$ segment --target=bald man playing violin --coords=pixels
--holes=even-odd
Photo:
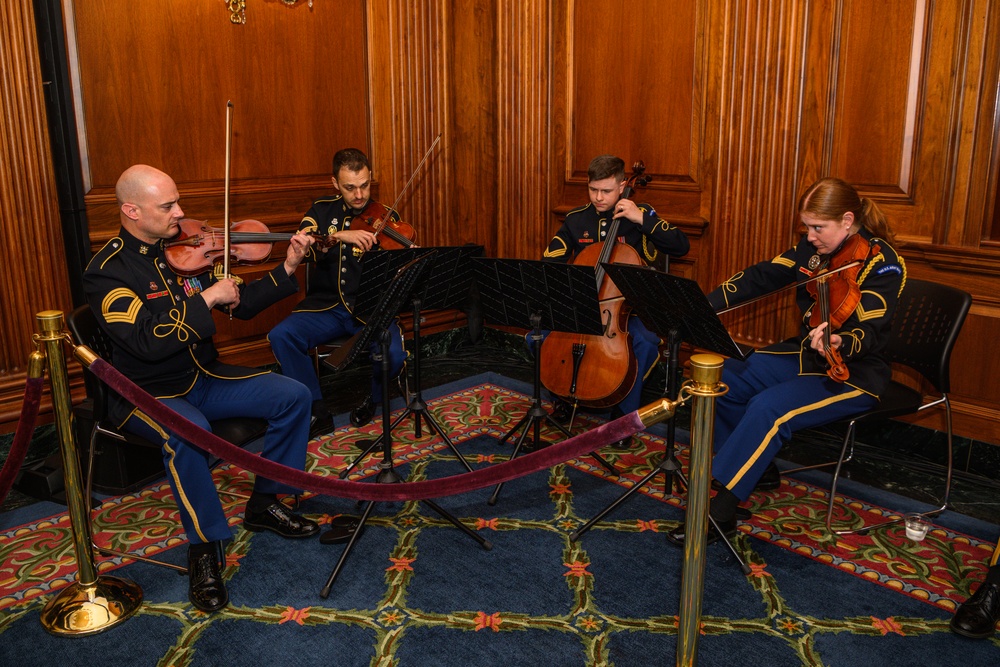
[[[715,455],[711,469],[717,491],[710,504],[710,514],[725,535],[735,535],[737,507],[757,489],[765,490],[764,481],[770,479],[769,489],[781,484],[772,460],[793,432],[847,418],[873,407],[891,380],[891,366],[883,354],[890,336],[893,313],[906,279],[905,263],[892,247],[893,233],[879,207],[841,179],[823,178],[806,189],[798,202],[798,216],[805,230],[797,245],[767,261],[757,263],[735,274],[707,296],[717,312],[787,286],[795,286],[801,328],[797,337],[756,350],[746,360],[726,359],[721,380],[730,390],[717,399],[713,431]],[[841,381],[831,377],[824,338],[829,326],[826,322],[812,323],[813,312],[819,308],[817,290],[809,290],[810,279],[819,274],[828,260],[831,266],[846,265],[841,254],[848,251],[862,263],[856,271],[831,276],[855,282],[856,302],[844,304],[845,317],[829,333],[829,345],[837,350],[850,375]],[[684,544],[684,524],[666,534],[671,543]],[[719,539],[714,529],[709,534],[710,542]],[[829,311],[841,310],[831,303]]]
[[[335,244],[312,247],[308,260],[316,263],[311,266],[305,297],[288,316],[269,333],[268,339],[283,374],[299,381],[308,387],[312,400],[313,435],[328,432],[333,428],[332,415],[324,403],[320,385],[310,351],[317,346],[343,336],[351,336],[362,330],[366,323],[354,316],[355,299],[361,283],[361,260],[363,253],[377,247],[377,237],[368,227],[358,228],[359,217],[369,205],[382,207],[370,199],[372,174],[367,156],[357,148],[340,149],[334,156],[332,184],[338,193],[315,200],[300,224],[300,231],[327,235]],[[373,356],[373,369],[370,393],[351,412],[351,424],[362,426],[370,422],[382,394],[381,372]],[[396,377],[401,371],[406,357],[401,331],[394,320],[389,328],[389,355],[390,377]],[[377,336],[373,338],[371,352],[378,353],[379,343]],[[389,209],[390,220],[398,221],[398,215]]]
[[[292,236],[284,262],[259,279],[247,284],[211,270],[195,277],[178,276],[166,262],[163,243],[179,233],[179,222],[184,216],[176,183],[162,171],[146,165],[133,165],[122,174],[115,188],[122,228],[93,258],[85,271],[84,284],[87,300],[113,345],[112,364],[140,387],[195,424],[209,430],[209,421],[233,417],[261,417],[268,421],[262,457],[303,470],[305,462],[311,399],[307,387],[294,380],[271,372],[222,364],[211,339],[216,329],[211,309],[227,307],[235,318],[248,319],[279,300],[298,291],[294,272],[315,240],[302,232]],[[222,543],[233,536],[212,479],[208,454],[161,427],[118,395],[113,393],[109,413],[121,428],[161,444],[165,468],[189,543],[189,597],[194,606],[209,613],[227,605],[228,595],[221,573]],[[251,531],[267,530],[287,538],[305,538],[318,533],[318,524],[288,510],[276,496],[298,491],[258,476],[245,509],[244,526]]]

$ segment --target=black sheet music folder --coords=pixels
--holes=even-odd
[[[724,326],[697,282],[655,270],[649,267],[604,263],[603,267],[629,303],[648,327],[659,335],[664,336],[672,329],[677,330],[681,340],[693,345],[726,356],[745,360],[754,349],[736,343]]]

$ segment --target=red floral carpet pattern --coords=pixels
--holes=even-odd
[[[704,617],[703,635],[768,632],[788,642],[804,664],[822,664],[816,645],[816,629],[867,636],[947,633],[947,620],[888,616],[839,617],[832,621],[789,611],[765,561],[753,549],[762,541],[949,612],[981,578],[994,543],[935,525],[923,543],[906,540],[901,527],[884,528],[867,535],[833,539],[824,534],[825,490],[785,477],[779,490],[753,496],[749,504],[754,517],[739,527],[746,536],[735,543],[752,568],[749,583],[763,598],[769,611],[766,620]],[[435,515],[420,516],[417,503],[407,503],[398,515],[373,517],[371,525],[394,526],[401,532],[385,567],[386,592],[377,610],[344,610],[322,606],[232,607],[208,618],[176,603],[153,605],[152,613],[193,615],[207,626],[221,618],[253,617],[258,622],[306,626],[341,623],[374,629],[377,639],[372,664],[395,664],[398,641],[404,627],[449,627],[491,633],[531,628],[572,634],[581,641],[588,665],[611,665],[607,643],[611,632],[643,631],[676,635],[677,616],[651,616],[640,619],[616,617],[601,610],[593,599],[594,571],[591,557],[580,543],[565,541],[562,551],[563,577],[574,598],[569,614],[543,616],[484,609],[436,613],[408,607],[406,597],[418,557],[415,541],[422,527],[445,524]],[[0,631],[38,604],[31,603],[71,583],[76,573],[69,520],[65,512],[0,533]],[[637,438],[642,444],[627,451],[602,450],[601,454],[623,473],[617,480],[587,457],[550,469],[547,490],[554,507],[554,516],[543,521],[494,515],[461,518],[472,529],[497,534],[522,529],[569,533],[589,517],[578,517],[573,505],[575,489],[566,472],[573,470],[628,487],[654,469],[664,450],[664,439],[645,433]],[[94,510],[95,539],[99,544],[152,556],[184,543],[169,487],[163,482],[136,493],[109,499]],[[484,434],[499,440],[524,413],[529,397],[496,384],[486,383],[429,401],[432,412],[458,447]],[[342,428],[311,443],[308,471],[322,475],[335,475],[360,452],[355,441],[382,433],[380,423],[362,429]],[[409,479],[425,478],[428,462],[452,455],[440,438],[432,437],[425,426],[421,438],[415,437],[412,420],[392,431],[396,465],[409,464]],[[236,537],[227,549],[227,578],[234,576],[248,552],[253,534],[240,529],[243,500],[222,495]],[[615,519],[613,514],[593,530],[661,534],[678,522],[659,519]],[[857,526],[878,521],[888,510],[850,499],[836,521]],[[224,464],[214,471],[220,489],[246,493],[251,487],[245,472]],[[187,631],[160,664],[189,664],[200,629]],[[466,454],[474,467],[506,460],[512,448],[510,443],[492,453]],[[680,498],[663,495],[661,480],[642,488],[644,496],[680,508]],[[378,472],[380,450],[356,469],[351,479],[362,479]],[[97,558],[100,573],[123,567],[121,559]],[[579,430],[598,423],[584,414]],[[686,464],[686,446],[678,445],[678,458]],[[543,428],[543,437],[554,440],[557,434]]]

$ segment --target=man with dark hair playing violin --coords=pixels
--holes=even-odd
[[[268,421],[262,456],[285,465],[304,468],[308,440],[309,392],[301,383],[274,373],[222,364],[211,339],[215,331],[212,308],[229,308],[234,317],[248,319],[275,302],[298,291],[294,273],[314,239],[302,233],[292,236],[285,261],[260,279],[247,284],[209,269],[195,277],[180,277],[167,264],[164,241],[178,235],[183,215],[175,182],[166,173],[144,164],[127,168],[115,186],[121,221],[121,230],[93,257],[84,274],[84,291],[100,325],[113,342],[113,365],[145,390],[195,424],[209,429],[209,421],[232,417],[262,417]],[[189,598],[197,608],[207,612],[219,610],[229,602],[221,571],[222,542],[233,537],[213,481],[207,453],[163,429],[117,394],[113,394],[109,413],[124,429],[161,444],[166,472],[189,543]],[[319,531],[316,523],[289,511],[275,495],[298,491],[258,476],[245,509],[244,527],[254,531],[268,530],[288,538],[310,537]]]
[[[385,208],[370,198],[372,174],[368,158],[358,149],[349,148],[338,151],[333,158],[333,184],[338,194],[316,200],[301,221],[299,231],[324,233],[335,243],[331,247],[324,244],[317,253],[315,245],[308,256],[315,264],[311,269],[306,295],[293,312],[273,329],[268,337],[282,373],[305,384],[312,394],[313,433],[327,432],[333,428],[332,416],[324,403],[314,365],[309,355],[310,350],[337,337],[356,334],[365,324],[353,316],[354,301],[360,285],[361,271],[360,255],[378,245],[378,238],[368,225],[356,225],[367,208],[376,207],[383,212]],[[351,413],[351,421],[357,427],[371,421],[381,394],[381,372],[376,368],[373,373],[371,392]],[[406,357],[401,332],[394,320],[389,329],[389,360],[391,377],[398,376]],[[398,214],[389,210],[390,220],[399,221]],[[377,349],[378,341],[373,341],[373,349]]]
[[[893,234],[881,210],[872,200],[860,196],[852,186],[837,178],[823,178],[807,188],[798,203],[798,214],[805,231],[797,246],[735,274],[707,296],[717,312],[786,286],[796,285],[796,301],[803,323],[799,337],[757,350],[744,361],[726,359],[722,379],[730,391],[717,399],[714,426],[715,451],[712,472],[718,491],[709,504],[711,516],[727,536],[735,534],[737,506],[751,495],[780,449],[794,431],[815,427],[857,414],[874,406],[891,379],[891,368],[883,353],[890,335],[892,317],[906,278],[905,263],[892,247]],[[831,315],[829,323],[814,316],[820,307],[815,281],[805,282],[827,268],[831,272],[838,267],[848,268],[827,278],[830,295],[828,313],[841,313],[842,321]],[[682,525],[666,535],[671,542],[683,544],[686,527]],[[719,539],[714,530],[709,534],[709,542]]]
[[[569,213],[544,252],[543,261],[566,263],[591,246],[606,241],[609,226],[616,217],[620,220],[617,242],[626,244],[635,250],[645,263],[654,262],[660,252],[676,257],[684,256],[691,246],[684,232],[658,216],[653,207],[647,204],[638,204],[623,196],[626,184],[625,163],[621,158],[611,155],[599,155],[592,160],[588,168],[588,190],[590,203]],[[637,316],[628,317],[628,331],[632,340],[632,348],[637,360],[638,376],[632,387],[612,412],[626,414],[640,408],[642,381],[657,362],[659,338],[647,329]],[[561,400],[557,400],[554,416],[561,421],[569,421],[571,407]],[[620,447],[630,445],[631,437],[617,443]]]

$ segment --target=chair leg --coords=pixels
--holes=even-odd
[[[171,569],[183,574],[188,574],[188,568],[164,561],[150,558],[133,553],[120,551],[100,546],[93,538],[94,529],[93,520],[93,509],[91,505],[91,497],[94,468],[94,454],[96,447],[98,435],[102,432],[112,437],[117,434],[101,429],[96,423],[91,433],[85,488],[85,506],[89,524],[91,547],[100,556],[126,558],[144,562],[149,564]]]
[[[847,454],[849,449],[853,457],[853,448],[856,421],[851,421],[847,429],[831,482],[828,498],[828,503],[825,523],[828,534],[845,534],[845,532],[833,529],[832,524],[832,520],[833,512],[836,501],[836,491],[840,475],[843,465],[847,460]],[[857,532],[849,530],[846,533]]]
[[[945,393],[940,399],[926,404],[919,409],[919,412],[927,408],[943,404],[945,408],[947,453],[945,488],[941,503],[937,508],[920,513],[925,516],[935,516],[949,508],[950,494],[953,475],[953,439],[951,407],[949,397]],[[900,523],[904,521],[904,516],[857,529],[846,529],[834,530],[831,525],[837,483],[841,467],[838,463],[831,485],[826,521],[826,525],[828,533],[839,535],[856,534],[866,534],[870,531],[886,526]],[[847,433],[850,440],[851,454],[853,457],[854,429],[855,423],[851,422]],[[845,439],[843,455],[849,442]]]

